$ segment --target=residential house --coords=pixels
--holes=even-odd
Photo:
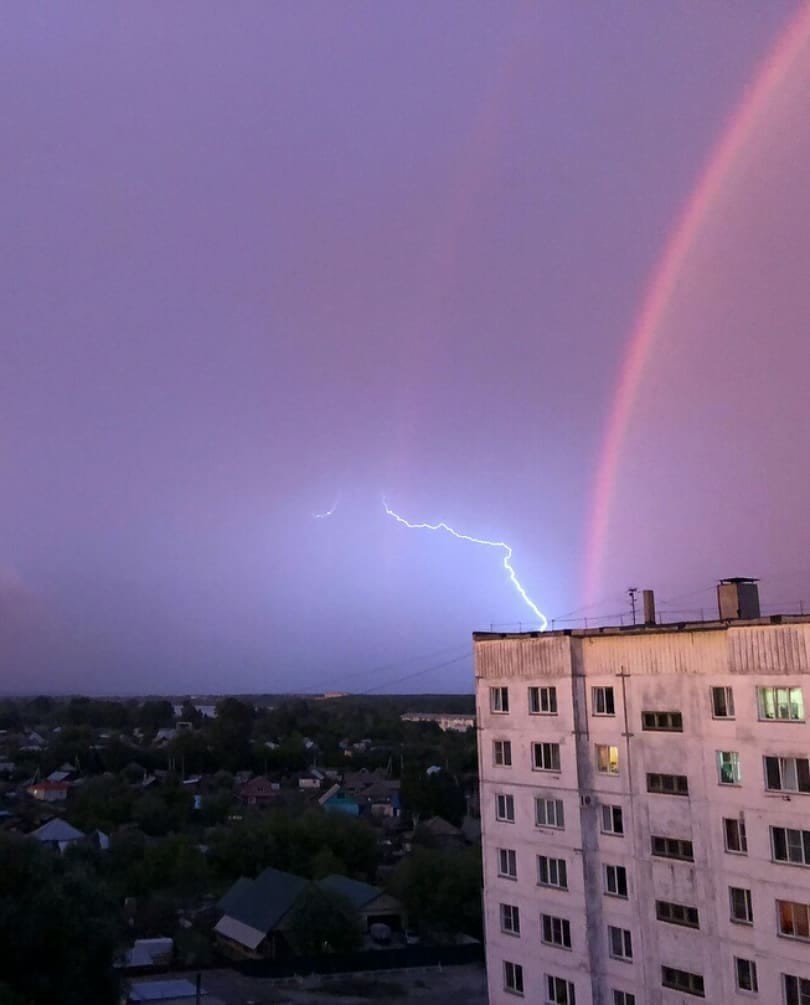
[[[341,788],[340,784],[335,784],[321,795],[318,801],[326,812],[336,812],[343,813],[350,816],[360,816],[360,804],[355,798]]]
[[[361,815],[367,815],[377,818],[387,817],[396,819],[401,814],[400,785],[399,780],[388,778],[385,772],[378,769],[372,772],[363,769],[359,772],[347,773],[343,776],[342,789],[358,803]]]
[[[172,961],[174,953],[174,940],[168,936],[159,938],[143,939],[136,940],[132,946],[125,951],[116,966],[123,970],[141,970],[161,968],[168,968]]]
[[[278,799],[280,792],[280,785],[264,776],[256,776],[240,786],[237,793],[240,800],[247,805],[256,806],[265,806]]]
[[[130,985],[126,1001],[128,1005],[134,1005],[147,1002],[158,1003],[162,1005],[193,1005],[203,999],[206,1005],[226,1005],[222,999],[211,995],[201,986],[199,996],[194,982],[186,979],[168,979],[163,980],[139,981]]]
[[[85,834],[64,820],[58,817],[54,817],[29,835],[38,841],[63,853],[67,847],[85,839]]]
[[[270,868],[263,871],[256,879],[240,878],[221,900],[219,906],[223,913],[214,930],[221,948],[232,956],[255,958],[283,958],[293,955],[286,935],[292,911],[298,899],[306,890],[315,886],[343,898],[368,932],[372,924],[385,923],[394,930],[404,927],[405,917],[402,905],[379,888],[338,875],[331,875],[315,884],[292,874]]]
[[[71,787],[70,783],[65,781],[51,781],[46,779],[41,781],[31,783],[26,789],[27,794],[31,796],[35,799],[42,802],[55,803],[66,801]]]

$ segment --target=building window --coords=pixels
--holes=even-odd
[[[783,974],[782,977],[784,997],[784,1005],[810,1005],[810,979],[802,978],[792,975]]]
[[[546,1005],[576,1005],[575,992],[575,987],[574,983],[563,978],[550,975],[546,975]]]
[[[499,794],[496,794],[496,819],[500,821],[513,823],[515,819],[514,804],[514,797],[510,794]]]
[[[504,961],[503,967],[504,973],[504,989],[512,993],[522,996],[524,992],[523,975],[523,969],[520,964]]]
[[[735,957],[735,969],[736,985],[738,989],[755,993],[758,992],[757,970],[755,961]]]
[[[770,827],[773,861],[807,866],[810,865],[810,831],[780,827]]]
[[[737,785],[741,783],[741,773],[739,753],[732,751],[717,751],[718,783],[726,785]]]
[[[652,855],[659,857],[672,858],[687,861],[694,861],[694,852],[692,842],[688,840],[664,837],[660,836],[652,836],[651,841],[651,845]]]
[[[724,719],[733,719],[735,716],[733,692],[732,687],[712,687],[711,691],[712,707],[712,714],[713,718]]]
[[[753,919],[752,898],[750,889],[733,887],[729,887],[730,913],[731,921],[741,924],[753,924]]]
[[[517,879],[516,851],[512,849],[504,849],[498,849],[498,874],[503,877],[513,879]]]
[[[765,756],[764,761],[766,789],[773,791],[810,792],[810,761],[806,758]]]
[[[666,774],[647,773],[647,791],[651,793],[657,793],[684,796],[688,796],[688,781],[687,776]]]
[[[725,851],[740,854],[747,854],[747,840],[744,817],[742,813],[738,819],[734,818],[724,818],[723,820]]]
[[[556,743],[540,742],[534,742],[532,746],[533,770],[560,772],[560,745]]]
[[[609,895],[624,898],[628,898],[627,874],[626,867],[606,864],[604,867],[604,879],[605,893]]]
[[[612,1005],[636,1005],[636,999],[634,994],[629,992],[614,989],[612,992]]]
[[[598,716],[615,716],[614,688],[608,687],[600,686],[592,688],[592,703],[593,715]]]
[[[493,761],[495,766],[512,766],[512,760],[511,741],[507,740],[495,740],[493,743]]]
[[[642,730],[649,731],[682,732],[683,728],[682,714],[678,711],[642,711]]]
[[[530,714],[537,715],[557,715],[557,700],[556,687],[552,686],[544,687],[529,687],[528,691],[529,697],[529,708]]]
[[[543,797],[535,797],[535,804],[536,826],[558,829],[564,829],[564,815],[563,800]]]
[[[570,925],[569,920],[549,915],[541,914],[540,918],[541,922],[541,939],[544,943],[570,949],[571,945]]]
[[[703,976],[662,965],[662,986],[668,988],[698,997],[705,998],[704,981]]]
[[[761,687],[757,689],[759,719],[764,720],[797,721],[805,721],[802,689],[798,687]]]
[[[516,935],[520,935],[520,924],[519,909],[516,905],[500,904],[501,930],[506,933]]]
[[[566,860],[544,856],[537,856],[538,874],[538,884],[542,886],[558,888],[558,889],[567,890],[567,869]]]
[[[618,775],[619,771],[619,754],[618,747],[606,745],[596,744],[596,757],[597,771],[603,773],[611,775]]]
[[[779,935],[801,940],[810,940],[810,908],[807,904],[787,901],[776,900]]]
[[[656,916],[658,920],[672,924],[699,929],[699,916],[696,908],[676,903],[661,901],[656,901]]]
[[[508,687],[502,686],[498,687],[490,687],[490,712],[495,713],[504,714],[509,712],[509,694]]]
[[[615,805],[605,805],[601,806],[602,814],[601,829],[602,833],[620,835],[624,835],[623,822],[623,814],[622,807]]]
[[[613,926],[608,926],[608,936],[609,954],[612,958],[629,961],[633,959],[632,948],[632,939],[630,931]]]

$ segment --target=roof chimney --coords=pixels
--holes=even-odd
[[[642,592],[644,623],[648,627],[656,625],[656,617],[654,591],[646,589]]]
[[[742,577],[721,580],[717,587],[719,618],[724,621],[741,619],[745,620],[756,619],[760,617],[760,609],[757,579]]]

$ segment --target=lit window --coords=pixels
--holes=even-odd
[[[615,716],[615,711],[614,691],[613,687],[604,687],[600,686],[592,688],[592,702],[593,714],[596,716]]]
[[[722,687],[712,687],[711,691],[712,707],[712,714],[714,718],[733,719],[735,716],[733,692],[731,687],[720,686]]]
[[[802,689],[798,687],[759,687],[757,691],[759,718],[763,720],[801,721],[805,719]]]
[[[739,753],[732,751],[717,751],[717,758],[718,780],[720,784],[731,785],[741,784],[741,773]]]
[[[810,939],[810,906],[804,903],[776,900],[779,934],[787,937],[805,941]]]
[[[596,752],[597,772],[613,775],[618,775],[619,771],[619,754],[618,747],[606,745],[596,744]]]
[[[529,697],[529,708],[530,714],[541,715],[557,715],[557,700],[556,687],[552,686],[544,687],[529,687],[528,691]]]

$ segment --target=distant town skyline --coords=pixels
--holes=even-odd
[[[745,6],[559,5],[461,3],[362,5],[111,6],[88,0],[70,8],[9,4],[0,41],[3,66],[2,251],[3,364],[0,368],[0,693],[253,693],[306,690],[471,691],[471,630],[532,621],[497,552],[443,536],[408,532],[385,514],[383,496],[412,522],[449,525],[476,539],[507,543],[527,595],[550,620],[626,612],[628,586],[655,588],[662,616],[698,617],[722,576],[760,576],[766,610],[810,604],[806,397],[810,201],[804,181],[809,154],[810,14],[799,0]]]

